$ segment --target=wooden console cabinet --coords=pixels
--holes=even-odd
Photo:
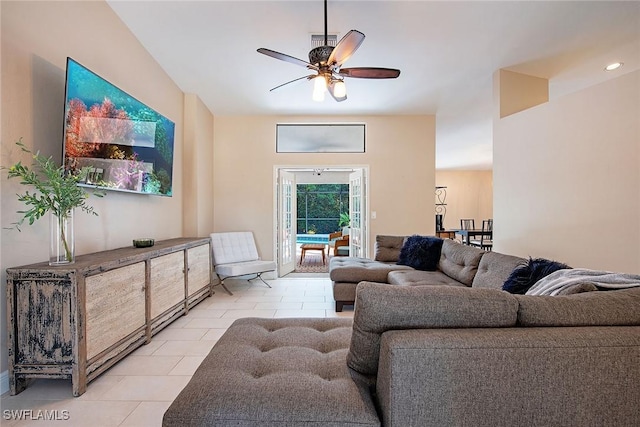
[[[151,340],[152,336],[177,318],[187,313],[190,308],[212,294],[212,264],[210,238],[179,238],[158,242],[150,248],[123,248],[79,256],[74,264],[53,267],[42,263],[7,269],[9,381],[12,395],[24,390],[29,378],[71,378],[74,397],[84,393],[88,383],[132,351]]]

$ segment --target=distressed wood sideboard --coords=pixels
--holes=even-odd
[[[149,342],[153,335],[179,317],[187,313],[191,307],[212,294],[212,255],[209,238],[178,238],[158,242],[150,248],[122,248],[75,257],[75,263],[64,266],[50,266],[46,262],[7,269],[8,343],[10,394],[16,394],[25,389],[30,378],[71,378],[74,397],[83,394],[88,383],[137,348]]]

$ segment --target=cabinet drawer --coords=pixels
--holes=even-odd
[[[137,329],[145,326],[145,263],[141,262],[128,266],[119,268],[85,278],[86,296],[86,329],[87,359],[91,359]]]
[[[210,245],[203,245],[188,249],[188,295],[191,296],[196,292],[210,284]]]
[[[184,276],[184,251],[177,252],[151,259],[150,301],[151,309],[151,319],[155,318],[164,312],[185,299]]]

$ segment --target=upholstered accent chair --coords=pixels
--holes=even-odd
[[[229,232],[211,233],[212,250],[214,269],[219,278],[220,282],[219,284],[228,294],[233,295],[231,291],[225,286],[224,281],[228,278],[238,277],[248,275],[254,275],[264,283],[268,288],[272,287],[260,276],[264,273],[276,270],[276,262],[271,260],[262,260],[259,256],[254,237],[252,231],[241,231],[239,232]]]

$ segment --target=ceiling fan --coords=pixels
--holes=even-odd
[[[271,57],[305,67],[318,73],[301,77],[282,84],[271,89],[272,91],[294,82],[304,79],[314,80],[313,100],[322,101],[327,90],[335,100],[339,102],[347,99],[346,88],[344,81],[344,77],[372,79],[382,79],[397,78],[401,71],[396,69],[373,67],[364,67],[342,68],[343,63],[348,60],[364,41],[365,36],[361,31],[351,30],[333,47],[328,45],[327,24],[327,0],[324,0],[324,45],[312,49],[309,53],[309,62],[278,52],[264,48],[257,49],[258,52]]]

